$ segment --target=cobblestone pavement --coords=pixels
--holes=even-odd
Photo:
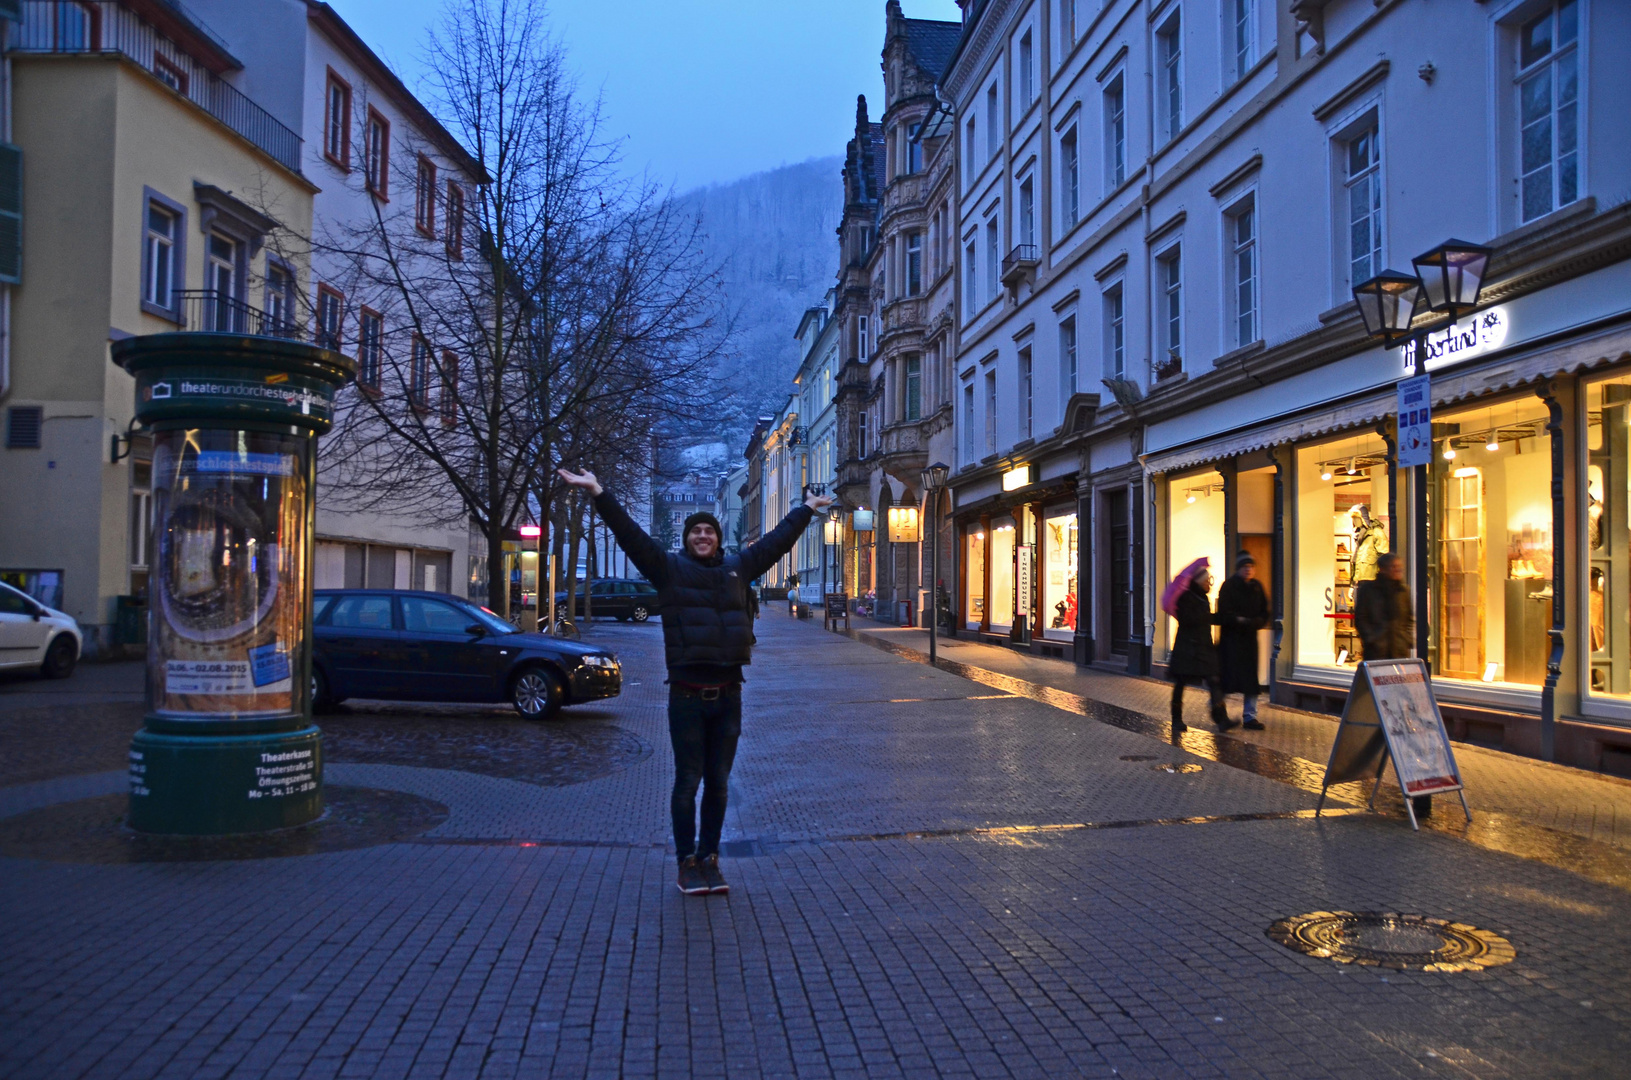
[[[1476,810],[1510,814],[1536,824],[1631,849],[1631,780],[1555,765],[1470,744],[1454,744],[1470,804]],[[942,658],[1080,695],[1164,721],[1169,711],[1170,685],[1155,679],[1132,677],[960,639],[940,642]],[[1225,737],[1246,744],[1271,748],[1305,761],[1323,772],[1335,733],[1337,717],[1270,705],[1265,702],[1259,710],[1267,731],[1250,733],[1237,728]],[[861,634],[927,653],[928,633],[857,620],[856,626]],[[1192,690],[1187,700],[1189,724],[1209,729],[1203,693]],[[1391,770],[1383,783],[1397,787]],[[1232,713],[1238,716],[1238,699],[1232,700]]]
[[[493,712],[368,705],[336,722],[330,784],[414,795],[448,811],[423,833],[363,848],[281,858],[101,865],[54,853],[0,860],[0,1077],[333,1077],[686,1076],[1601,1077],[1626,1075],[1631,1046],[1631,891],[1631,875],[1573,873],[1568,857],[1522,858],[1354,808],[1351,790],[1319,821],[1308,784],[1233,765],[1211,737],[1169,745],[1126,698],[1092,710],[967,678],[767,612],[750,678],[726,840],[730,897],[686,898],[674,891],[665,817],[669,769],[658,627],[597,626],[592,633],[625,659],[626,693],[557,721],[576,747],[621,747],[588,769],[517,770],[530,730]],[[0,707],[0,819],[75,807],[120,791],[118,745],[133,727],[127,698]],[[1476,972],[1389,971],[1294,954],[1264,934],[1277,918],[1318,910],[1397,911],[1458,920],[1506,936],[1517,951],[1513,963]],[[1624,871],[1619,848],[1582,839],[1593,857]],[[374,724],[349,761],[340,727]],[[385,753],[395,723],[407,753]],[[458,754],[461,733],[486,751]]]

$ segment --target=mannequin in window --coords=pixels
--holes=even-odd
[[[1377,577],[1379,560],[1387,550],[1386,530],[1380,521],[1373,519],[1366,504],[1358,504],[1349,511],[1353,519],[1352,534],[1355,544],[1350,579],[1354,584]]]

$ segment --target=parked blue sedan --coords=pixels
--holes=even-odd
[[[597,648],[538,634],[525,633],[475,603],[447,594],[407,590],[317,590],[314,603],[313,708],[329,707],[349,697],[426,702],[510,702],[523,717],[539,720],[553,715],[563,706],[612,697],[621,693],[621,669],[616,657]]]

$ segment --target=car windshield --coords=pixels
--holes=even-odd
[[[488,609],[473,604],[461,605],[461,608],[484,625],[491,631],[498,634],[510,634],[521,633],[519,629]]]

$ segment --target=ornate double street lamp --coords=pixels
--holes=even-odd
[[[921,470],[922,486],[928,498],[928,513],[930,517],[930,556],[929,651],[931,666],[936,662],[939,613],[938,597],[939,579],[938,539],[939,501],[949,473],[949,467],[937,461]]]
[[[263,831],[310,822],[322,813],[322,735],[311,719],[312,540],[317,436],[331,429],[335,394],[355,375],[352,361],[327,350],[280,338],[180,332],[125,339],[112,345],[112,359],[135,377],[136,417],[153,435],[153,580],[147,680],[148,711],[130,749],[130,826],[144,832],[203,835]]]

